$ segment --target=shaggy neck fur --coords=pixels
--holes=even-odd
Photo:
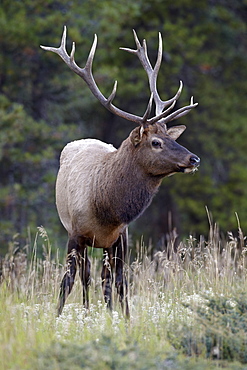
[[[142,168],[138,165],[135,152],[139,149],[134,147],[128,137],[122,144],[118,150],[112,153],[109,153],[107,158],[96,177],[95,181],[94,202],[94,206],[96,217],[102,226],[117,226],[123,224],[128,224],[137,217],[147,208],[158,189],[161,182],[161,178],[156,178],[146,174]]]

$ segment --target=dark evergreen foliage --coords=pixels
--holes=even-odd
[[[177,122],[189,127],[180,142],[201,157],[201,168],[195,176],[178,175],[164,180],[162,188],[149,209],[130,229],[134,236],[144,234],[158,242],[173,226],[177,228],[182,237],[190,232],[198,234],[207,232],[206,205],[224,231],[238,229],[234,212],[238,213],[243,230],[247,228],[246,212],[247,208],[246,110],[247,75],[246,62],[246,24],[247,6],[245,1],[201,0],[195,2],[191,0],[167,1],[154,0],[122,1],[103,0],[99,2],[94,0],[84,1],[13,1],[2,0],[0,6],[0,171],[0,253],[5,253],[8,241],[18,232],[25,239],[27,226],[33,228],[41,224],[53,232],[59,243],[62,233],[54,204],[54,185],[60,151],[66,142],[84,137],[94,137],[118,145],[127,137],[134,125],[111,115],[91,95],[84,83],[67,68],[58,57],[40,49],[39,44],[58,46],[64,24],[68,25],[68,49],[72,40],[76,41],[76,59],[81,66],[85,63],[93,38],[94,33],[98,33],[99,41],[94,64],[94,74],[103,93],[110,94],[114,80],[118,79],[118,92],[114,103],[123,109],[139,115],[143,114],[149,95],[147,79],[141,66],[133,56],[120,50],[120,46],[134,47],[132,28],[136,30],[140,39],[147,38],[151,61],[155,62],[159,30],[163,36],[165,49],[158,83],[160,95],[165,99],[174,95],[181,78],[185,86],[179,104],[187,103],[192,94],[200,105],[187,116]]]

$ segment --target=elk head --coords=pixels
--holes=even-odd
[[[177,143],[176,140],[182,133],[185,129],[185,126],[176,126],[168,129],[163,124],[155,123],[143,129],[137,128],[132,131],[130,135],[130,139],[135,147],[135,155],[136,159],[143,168],[145,168],[149,175],[162,178],[180,172],[188,173],[196,171],[201,160],[195,155],[190,152],[184,147]]]

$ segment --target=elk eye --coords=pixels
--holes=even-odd
[[[161,142],[159,140],[155,139],[152,141],[152,146],[155,148],[161,148]]]

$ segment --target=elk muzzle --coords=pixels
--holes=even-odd
[[[190,156],[188,166],[178,166],[178,172],[188,173],[195,172],[198,168],[200,164],[200,158],[194,154]]]

